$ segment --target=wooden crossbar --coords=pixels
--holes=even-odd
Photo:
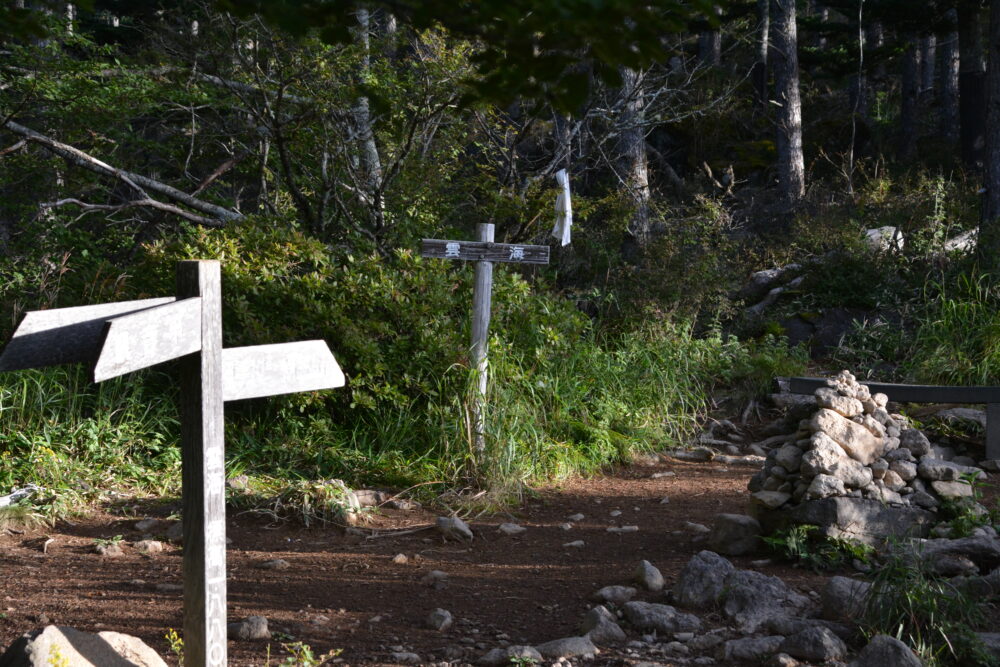
[[[872,393],[885,393],[892,401],[922,403],[969,403],[986,405],[986,459],[1000,459],[1000,386],[953,386],[896,384],[858,381],[867,386]],[[801,377],[789,377],[788,382],[789,391],[798,394],[813,394],[816,389],[827,385],[825,378]]]

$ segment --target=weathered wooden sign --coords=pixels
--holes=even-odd
[[[477,394],[473,402],[473,415],[476,457],[481,461],[485,448],[484,408],[488,385],[488,340],[491,311],[493,262],[549,264],[550,247],[542,245],[508,244],[494,243],[494,224],[481,223],[476,226],[479,240],[475,242],[432,239],[422,239],[421,256],[431,258],[464,260],[476,262],[474,280],[471,347],[473,368],[477,371]]]
[[[344,386],[344,376],[326,343],[322,340],[222,349],[220,264],[215,261],[183,261],[177,267],[177,297],[28,312],[0,357],[0,372],[77,362],[90,363],[97,382],[177,358],[181,365],[181,423],[184,550],[184,636],[186,664],[196,667],[223,666],[227,663],[224,434],[223,402],[227,401]]]

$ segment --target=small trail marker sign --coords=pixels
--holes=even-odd
[[[481,223],[476,226],[479,240],[475,242],[432,239],[422,240],[421,255],[428,258],[453,259],[476,262],[474,283],[471,346],[473,367],[477,370],[477,395],[473,402],[473,418],[475,433],[475,447],[477,459],[481,462],[485,447],[484,407],[488,384],[488,341],[492,294],[492,275],[494,262],[539,264],[549,264],[550,247],[542,245],[508,244],[494,243],[494,224]]]
[[[185,663],[194,667],[224,667],[227,662],[224,435],[223,406],[225,401],[344,386],[345,378],[324,340],[222,349],[221,272],[218,261],[181,261],[177,268],[177,298],[173,297],[32,312],[27,313],[0,357],[0,372],[78,362],[91,363],[96,383],[172,359],[180,359],[184,552],[184,635]]]

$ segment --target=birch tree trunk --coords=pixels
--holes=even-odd
[[[700,63],[707,66],[718,66],[721,62],[721,31],[717,28],[711,30],[707,30],[699,34],[698,48],[699,60]],[[721,16],[722,12],[721,6],[714,6],[713,11],[717,16]]]
[[[935,89],[937,54],[937,40],[935,35],[929,35],[920,38],[920,95],[925,96]]]
[[[617,149],[619,168],[622,180],[632,204],[632,213],[628,229],[629,236],[624,248],[627,254],[645,245],[648,240],[650,229],[650,192],[648,176],[648,164],[644,124],[644,95],[642,85],[643,76],[641,72],[623,67],[621,71],[623,83],[621,91],[623,105],[619,122],[621,129],[619,133]]]
[[[981,31],[981,13],[977,7],[960,1],[958,8],[958,23],[960,58],[959,85],[960,146],[962,159],[966,164],[975,167],[982,163],[984,151],[986,112],[985,80],[986,76],[983,58],[983,49]]]
[[[360,190],[363,203],[369,208],[376,230],[381,230],[384,226],[384,203],[381,190],[382,176],[382,169],[379,151],[376,143],[368,97],[360,94],[356,99],[352,109],[352,138],[356,145],[354,164],[358,182],[356,187]],[[356,83],[362,83],[370,68],[370,39],[371,17],[368,9],[361,8],[356,11],[357,24],[357,38],[364,54],[357,73]]]
[[[987,107],[987,119],[985,137],[984,185],[985,191],[982,202],[982,209],[977,251],[981,267],[994,272],[1000,269],[1000,0],[991,0],[990,5],[989,36],[989,66],[986,79]]]
[[[959,134],[959,36],[957,31],[953,30],[939,36],[938,42],[940,47],[941,60],[940,65],[940,91],[939,95],[941,114],[941,135],[949,145],[957,145]],[[957,23],[957,12],[953,9],[948,12],[948,16],[952,23]]]
[[[793,203],[805,195],[805,175],[802,136],[801,103],[800,99],[795,0],[772,0],[771,10],[774,21],[774,65],[776,96],[778,102],[776,144],[778,159],[779,186],[782,197],[789,203]]]

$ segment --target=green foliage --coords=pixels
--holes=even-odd
[[[984,494],[984,490],[992,485],[979,479],[979,473],[970,473],[962,476],[962,481],[970,485],[972,496],[965,498],[944,499],[938,512],[940,517],[950,528],[949,537],[958,538],[970,536],[975,529],[984,526],[990,526],[1000,521],[1000,508],[993,511],[985,510],[981,503]]]
[[[342,649],[333,649],[321,655],[317,656],[309,645],[302,642],[289,642],[281,645],[290,655],[286,657],[283,661],[279,663],[279,667],[318,667],[333,659],[342,653]],[[270,664],[269,658],[267,664]]]
[[[184,667],[184,644],[183,639],[175,629],[169,628],[165,636],[169,646],[169,648],[176,658],[178,667]]]
[[[875,553],[873,548],[863,543],[848,539],[832,537],[817,534],[818,526],[806,524],[799,524],[776,532],[771,535],[762,538],[771,550],[783,558],[816,571],[836,569],[848,566],[855,560],[866,563],[871,561]]]
[[[972,598],[949,581],[935,576],[926,570],[921,559],[908,559],[899,554],[889,556],[875,571],[871,589],[866,597],[866,606],[860,621],[863,632],[869,637],[879,634],[887,634],[907,643],[929,665],[998,665],[997,659],[988,652],[975,634],[975,630],[990,628],[990,619],[982,602]]]

